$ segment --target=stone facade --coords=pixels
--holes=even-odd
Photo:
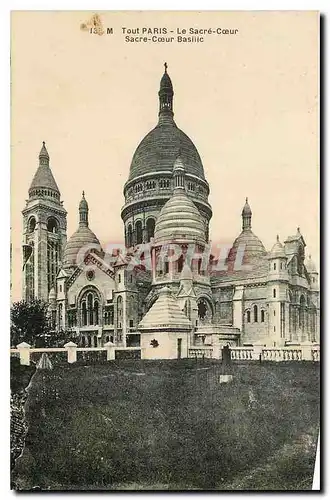
[[[209,186],[205,177],[201,159],[194,144],[176,125],[173,118],[173,86],[166,69],[159,90],[159,117],[157,126],[142,140],[133,157],[128,180],[124,187],[125,203],[121,211],[127,252],[109,256],[104,253],[95,234],[89,229],[88,214],[89,208],[84,193],[79,205],[79,227],[66,244],[66,212],[62,205],[58,188],[49,167],[49,156],[44,144],[39,157],[40,164],[29,191],[29,199],[23,212],[25,254],[26,258],[23,274],[23,296],[28,300],[35,296],[49,301],[50,316],[54,329],[63,330],[80,345],[100,347],[110,342],[122,347],[141,346],[147,359],[187,357],[189,348],[207,345],[266,345],[270,347],[306,342],[319,342],[319,292],[318,273],[310,257],[305,259],[305,241],[299,229],[282,244],[278,237],[270,251],[266,250],[262,242],[252,231],[252,210],[247,199],[242,209],[242,229],[223,263],[209,252],[209,226],[212,210],[208,200]],[[161,307],[167,319],[161,318]]]

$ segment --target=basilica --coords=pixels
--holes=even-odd
[[[275,234],[273,247],[267,251],[258,235],[254,235],[252,212],[248,199],[242,202],[241,231],[224,256],[213,255],[209,230],[212,208],[208,200],[209,188],[201,158],[193,142],[175,123],[173,109],[173,86],[165,63],[165,71],[160,81],[158,123],[142,140],[135,151],[123,191],[125,202],[121,212],[125,245],[110,252],[102,248],[89,223],[89,205],[84,192],[78,206],[78,228],[67,238],[66,212],[50,164],[50,158],[44,142],[39,155],[39,165],[31,183],[23,215],[23,298],[28,301],[35,297],[47,301],[53,330],[63,331],[80,346],[101,347],[110,342],[121,348],[139,347],[149,359],[188,357],[191,347],[219,345],[253,345],[280,346],[319,341],[319,291],[318,272],[311,258],[305,256],[305,240],[299,228],[282,242]]]

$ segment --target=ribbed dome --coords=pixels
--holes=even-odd
[[[203,221],[198,210],[182,188],[176,188],[172,196],[163,207],[156,221],[155,227],[154,238],[155,243],[160,243],[178,240],[192,240],[198,242],[205,243],[205,229]]]
[[[270,253],[269,257],[271,258],[286,257],[284,247],[279,240],[279,236],[277,236],[277,240],[275,244],[273,246]]]
[[[240,235],[236,238],[230,251],[228,255],[228,261],[232,262],[236,259],[237,251],[240,246],[240,252],[244,250],[243,257],[243,263],[247,263],[256,257],[265,256],[267,252],[266,251],[264,246],[260,239],[253,233],[251,229],[247,229],[242,231]]]
[[[83,227],[79,227],[77,231],[71,236],[66,245],[64,253],[63,262],[63,267],[66,268],[77,265],[77,257],[79,250],[88,245],[92,244],[101,249],[99,240],[93,232],[88,227],[84,226]]]
[[[84,191],[79,206],[79,226],[77,231],[71,236],[66,245],[64,253],[63,262],[63,268],[69,268],[77,265],[77,257],[79,252],[83,247],[91,245],[91,249],[96,247],[96,249],[101,250],[100,242],[94,233],[89,229],[88,214],[89,210],[87,200],[86,202]]]
[[[176,126],[173,120],[172,123],[165,123],[157,126],[149,132],[141,142],[136,150],[131,163],[129,180],[145,174],[166,171],[172,171],[174,163],[179,154],[184,162],[186,169],[186,173],[194,175],[204,180],[204,171],[201,159],[195,146],[188,136]]]

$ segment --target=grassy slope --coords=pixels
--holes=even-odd
[[[158,489],[284,489],[311,488],[316,443],[319,421],[319,366],[311,363],[243,364],[233,366],[234,380],[231,384],[214,385],[206,382],[206,365],[202,366],[197,381],[194,363],[162,362],[120,361],[115,363],[95,366],[69,365],[55,367],[54,371],[36,373],[30,391],[28,411],[29,429],[26,441],[26,448],[17,468],[21,488],[27,489],[36,484],[54,489],[71,488]],[[254,406],[249,405],[249,392],[252,388],[256,401]]]

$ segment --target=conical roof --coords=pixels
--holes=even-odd
[[[191,322],[181,310],[169,287],[163,287],[158,298],[146,314],[138,325],[138,329],[144,330],[147,329],[158,329],[162,328],[171,329],[179,328],[188,330],[191,329]]]
[[[49,165],[49,155],[44,142],[40,152],[39,157],[39,166],[34,176],[31,184],[29,190],[29,194],[33,196],[35,189],[42,189],[46,190],[49,189],[56,192],[59,196],[60,192]]]

